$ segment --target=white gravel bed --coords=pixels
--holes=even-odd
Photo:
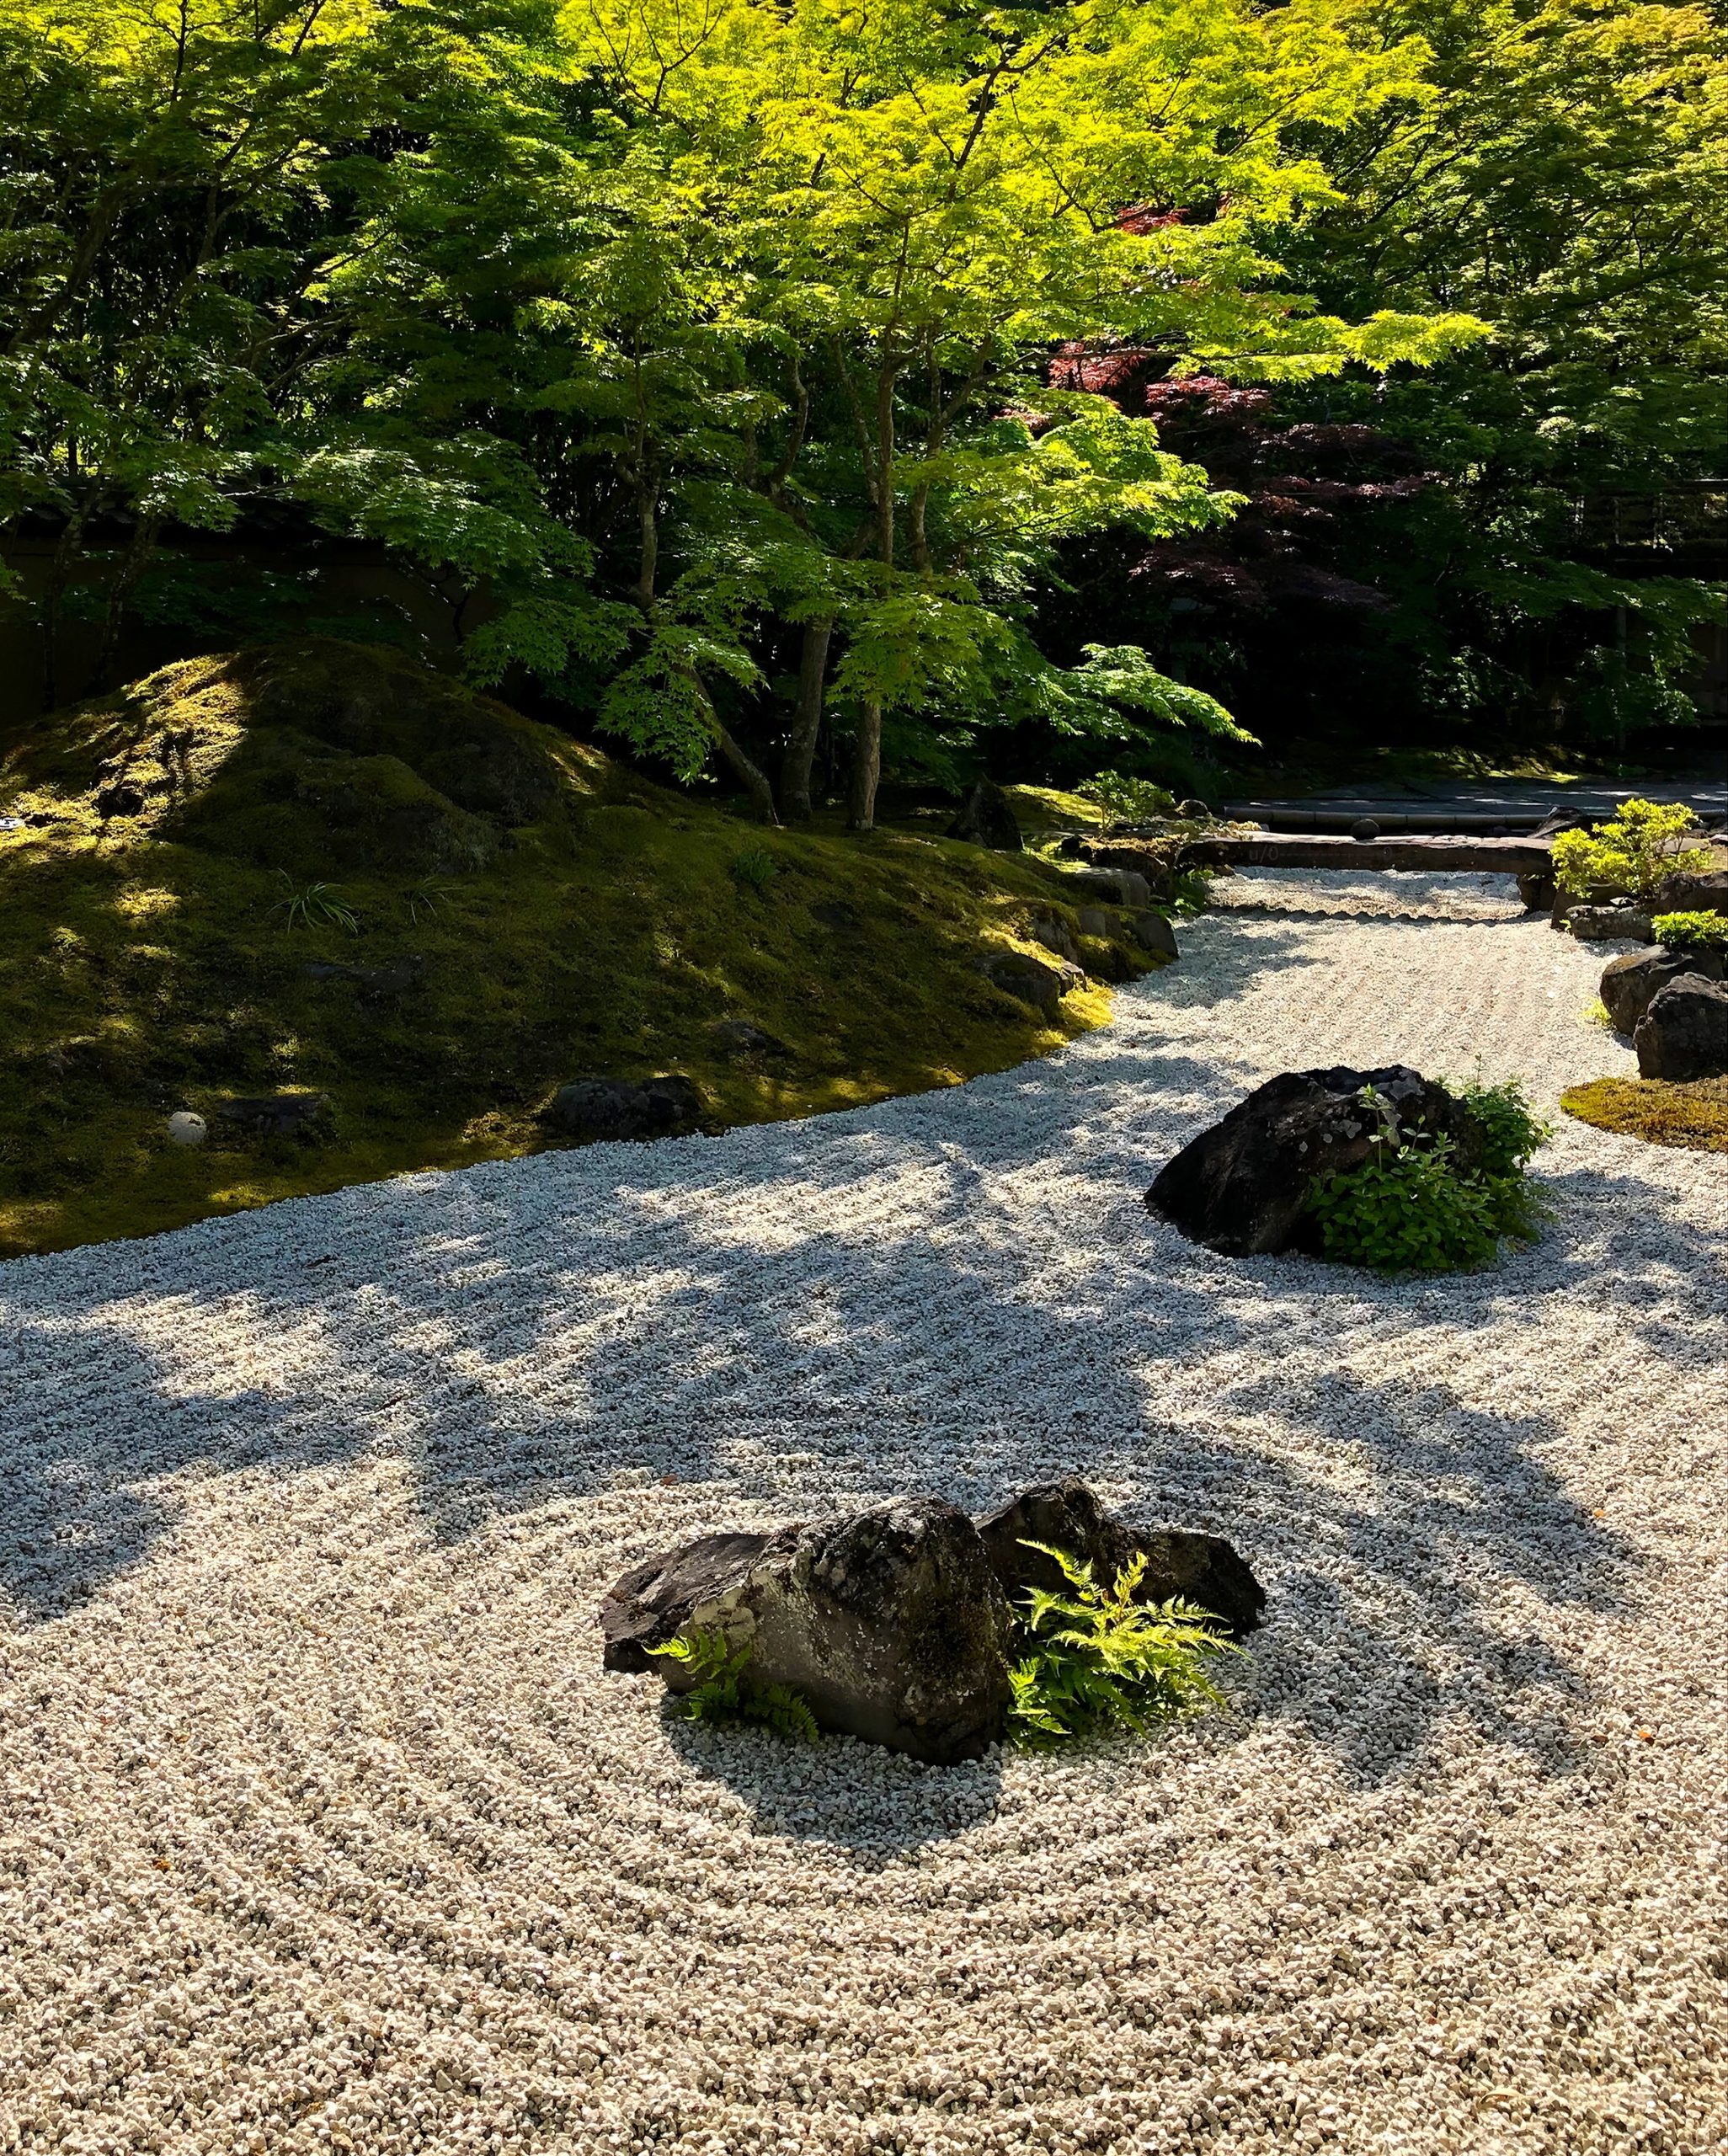
[[[1224,910],[1484,921],[1519,918],[1525,911],[1513,877],[1500,873],[1427,870],[1347,873],[1342,871],[1249,866],[1215,878],[1211,883],[1211,905]]]
[[[1548,1241],[1483,1275],[1411,1283],[1288,1260],[1219,1260],[1145,1214],[1140,1194],[1169,1151],[1266,1074],[1341,1060],[1527,1075],[1540,1098],[1628,1059],[1583,1014],[1603,957],[1531,923],[1208,916],[1183,927],[1184,962],[1121,995],[1117,1024],[1047,1063],[861,1113],[643,1148],[599,1148],[359,1188],[162,1237],[0,1267],[0,1572],[13,1615],[0,1639],[0,2150],[106,2151],[997,2152],[1701,2152],[1728,2147],[1722,1798],[1728,1762],[1727,1164],[1564,1124],[1539,1165],[1559,1214]],[[847,1742],[805,1748],[668,1722],[657,1681],[602,1675],[592,1610],[620,1568],[675,1537],[929,1488],[974,1505],[1073,1469],[1138,1514],[1228,1533],[1272,1593],[1231,1712],[1146,1745],[927,1770]]]

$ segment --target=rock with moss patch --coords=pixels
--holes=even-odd
[[[1131,931],[1140,947],[1151,954],[1168,960],[1176,960],[1180,954],[1173,925],[1165,915],[1149,910],[1133,912],[1128,920]]]
[[[1450,1140],[1459,1171],[1469,1173],[1481,1161],[1481,1136],[1469,1111],[1443,1088],[1406,1066],[1365,1070],[1341,1067],[1281,1075],[1262,1084],[1214,1126],[1201,1133],[1163,1168],[1147,1194],[1148,1206],[1192,1239],[1226,1256],[1272,1254],[1294,1248],[1319,1251],[1320,1238],[1306,1203],[1315,1180],[1363,1166],[1382,1132]],[[1370,1087],[1379,1106],[1364,1097]]]
[[[1641,1077],[1684,1082],[1728,1075],[1728,986],[1690,969],[1663,985],[1654,995],[1633,1034]]]
[[[683,1074],[669,1074],[638,1082],[614,1079],[589,1079],[573,1082],[558,1090],[548,1112],[550,1120],[563,1134],[584,1142],[641,1140],[684,1134],[695,1128],[703,1112],[704,1101],[696,1084]]]
[[[651,1652],[683,1631],[719,1635],[747,1656],[755,1682],[790,1686],[807,1701],[819,1727],[856,1736],[936,1764],[976,1758],[1003,1735],[1014,1621],[975,1527],[962,1511],[940,1498],[904,1497],[832,1524],[787,1527],[771,1534],[714,1534],[645,1561],[622,1576],[606,1595],[600,1614],[608,1669],[659,1672],[675,1693],[691,1683],[681,1665]]]
[[[1030,1588],[1063,1591],[1064,1577],[1053,1559],[1028,1544],[1042,1544],[1091,1564],[1098,1583],[1107,1586],[1139,1556],[1147,1565],[1137,1599],[1154,1605],[1180,1598],[1212,1614],[1239,1638],[1261,1623],[1267,1597],[1253,1573],[1229,1541],[1215,1535],[1180,1529],[1147,1530],[1133,1527],[1108,1512],[1085,1482],[1074,1477],[1027,1490],[978,1524],[995,1577],[1012,1606],[1021,1608]]]
[[[1567,925],[1576,939],[1588,941],[1624,940],[1648,943],[1653,940],[1652,916],[1647,909],[1633,905],[1575,905],[1567,915]]]
[[[710,1038],[717,1051],[727,1057],[740,1060],[787,1058],[792,1052],[786,1043],[752,1022],[742,1019],[719,1020],[709,1029]]]
[[[1073,933],[1064,921],[1055,916],[1042,916],[1032,920],[1030,931],[1032,938],[1046,948],[1072,964],[1080,964],[1080,954]]]
[[[1035,1008],[1051,1021],[1056,1017],[1062,996],[1085,985],[1085,974],[1075,963],[1059,958],[1053,966],[1021,952],[992,953],[977,961],[978,970],[995,987]]]

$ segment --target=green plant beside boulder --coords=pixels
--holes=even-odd
[[[1021,1545],[1053,1560],[1069,1591],[1030,1587],[1015,1611],[1019,1654],[1009,1667],[1008,1741],[1032,1748],[1043,1748],[1070,1740],[1123,1732],[1143,1735],[1160,1722],[1223,1705],[1225,1700],[1208,1667],[1220,1656],[1243,1652],[1217,1615],[1177,1598],[1155,1606],[1138,1598],[1149,1565],[1144,1552],[1136,1553],[1107,1588],[1096,1582],[1093,1565],[1049,1544],[1024,1539]],[[693,1721],[760,1723],[789,1738],[814,1742],[819,1731],[808,1701],[790,1684],[761,1683],[750,1673],[751,1646],[733,1644],[722,1632],[691,1626],[648,1653],[675,1662],[694,1682],[676,1697],[676,1711]]]
[[[1559,833],[1551,845],[1553,867],[1559,890],[1575,899],[1617,893],[1648,901],[1670,875],[1698,873],[1710,865],[1709,847],[1697,843],[1704,835],[1697,819],[1685,804],[1655,803],[1635,797],[1622,803],[1611,820],[1592,831],[1576,830]]]
[[[1683,911],[1656,915],[1651,924],[1657,942],[1667,949],[1681,953],[1728,951],[1728,916],[1711,911]]]
[[[1494,1086],[1471,1082],[1453,1090],[1475,1129],[1478,1162],[1466,1168],[1452,1139],[1401,1133],[1396,1121],[1366,1089],[1384,1123],[1362,1166],[1317,1180],[1307,1203],[1320,1225],[1325,1258],[1385,1272],[1438,1273],[1475,1268],[1492,1262],[1504,1241],[1531,1242],[1539,1231],[1544,1208],[1525,1179],[1525,1168],[1552,1128],[1534,1113],[1517,1081]]]

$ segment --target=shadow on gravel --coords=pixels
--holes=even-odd
[[[664,1718],[669,1743],[696,1774],[719,1779],[749,1806],[756,1833],[845,1851],[863,1870],[889,1865],[922,1849],[961,1836],[987,1822],[995,1812],[1002,1783],[1000,1753],[957,1768],[933,1768],[848,1740],[826,1737],[815,1745],[793,1742],[755,1729],[700,1726],[669,1710]]]
[[[141,1560],[177,1521],[176,1477],[262,1467],[284,1477],[384,1446],[409,1457],[433,1533],[454,1542],[497,1517],[630,1483],[715,1484],[713,1514],[752,1524],[925,1489],[979,1510],[1029,1482],[1078,1470],[1135,1516],[1228,1534],[1256,1567],[1272,1598],[1247,1676],[1253,1711],[1302,1725],[1357,1779],[1410,1770],[1443,1723],[1463,1722],[1559,1774],[1577,1764],[1565,1730],[1589,1678],[1525,1626],[1506,1636],[1507,1604],[1615,1609],[1640,1561],[1610,1526],[1587,1517],[1544,1460],[1560,1427],[1454,1385],[1458,1343],[1500,1335],[1508,1362],[1543,1353],[1547,1311],[1608,1291],[1600,1255],[1613,1237],[1614,1322],[1636,1331],[1655,1364],[1697,1368],[1719,1323],[1723,1250],[1652,1185],[1582,1170],[1551,1179],[1562,1214],[1547,1242],[1480,1276],[1391,1285],[1298,1260],[1223,1261],[1185,1243],[1139,1203],[1156,1166],[1243,1084],[1241,1071],[1154,1041],[1157,1001],[1130,1012],[1118,1047],[1063,1065],[1025,1066],[970,1088],[963,1126],[948,1093],[849,1117],[645,1149],[604,1149],[353,1190],[139,1245],[77,1252],[0,1270],[0,1385],[8,1501],[0,1516],[0,1582],[27,1622],[52,1620]],[[735,1783],[768,1827],[860,1849],[908,1848],[970,1823],[937,1774],[908,1781],[884,1824],[836,1747],[787,1799],[782,1747],[680,1726],[677,1742]],[[1273,964],[1311,962],[1264,935],[1213,955],[1205,981],[1160,976],[1160,996],[1226,1000]],[[651,1501],[604,1563],[618,1570],[669,1537]],[[1370,1334],[1387,1349],[1384,1382],[1341,1367],[1339,1342]],[[573,1567],[573,1593],[605,1583]]]

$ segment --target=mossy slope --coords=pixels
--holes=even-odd
[[[408,1169],[515,1154],[549,1142],[541,1113],[556,1086],[579,1075],[688,1072],[723,1124],[798,1115],[947,1084],[1035,1055],[1107,1017],[1107,993],[1093,988],[1065,998],[1059,1030],[979,975],[980,951],[1030,943],[1032,920],[1065,910],[1053,873],[1038,863],[907,834],[767,831],[650,784],[591,750],[385,652],[328,643],[184,662],[109,700],[43,722],[0,760],[0,814],[30,819],[0,841],[0,1255],[158,1230],[207,1214]],[[248,1138],[216,1119],[225,1099],[301,1087],[328,1093],[332,1107],[317,1141]],[[1090,974],[1123,979],[1142,966],[1128,943],[1080,941]],[[305,921],[290,902],[320,883],[358,925]],[[164,1119],[182,1107],[211,1118],[205,1148],[173,1147]],[[784,1047],[740,1056],[716,1027],[744,1019]]]

